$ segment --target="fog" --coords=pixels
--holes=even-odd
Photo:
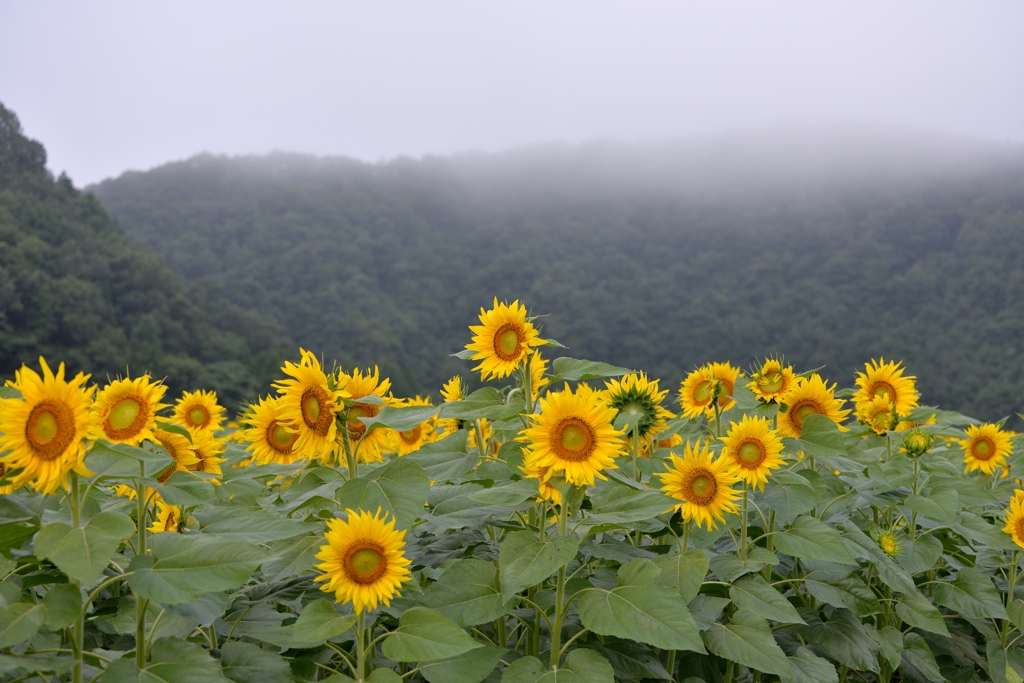
[[[585,142],[584,150],[634,141],[663,149],[665,140],[721,140],[723,131],[736,140],[782,129],[831,131],[891,126],[1003,143],[1024,141],[1024,40],[1024,4],[1016,2],[802,3],[693,5],[666,2],[368,3],[297,4],[240,2],[153,4],[126,3],[8,2],[0,5],[0,100],[19,114],[27,134],[46,144],[53,172],[66,171],[79,186],[199,153],[254,154],[283,150],[379,161],[397,157],[491,152],[541,144]]]

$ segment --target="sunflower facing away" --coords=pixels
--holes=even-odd
[[[539,479],[539,491],[540,497],[548,501],[554,505],[560,505],[562,501],[562,496],[560,491],[550,483],[551,470],[547,467],[539,466],[526,462],[521,469],[527,478]]]
[[[882,358],[865,364],[865,372],[856,373],[856,384],[858,388],[853,398],[854,404],[869,403],[877,396],[886,396],[888,401],[894,404],[898,415],[908,415],[918,404],[914,376],[905,376],[901,363],[891,361],[887,363]]]
[[[332,390],[318,360],[312,353],[300,349],[302,360],[297,364],[287,361],[281,370],[291,378],[273,384],[279,393],[279,406],[281,410],[281,420],[296,430],[298,436],[292,447],[297,456],[312,459],[322,455],[328,459],[333,452],[337,432],[335,416],[341,409],[340,401],[349,395],[343,390]]]
[[[667,472],[655,474],[662,479],[662,490],[672,497],[682,502],[675,506],[685,521],[694,520],[698,526],[706,525],[709,532],[717,527],[716,519],[724,523],[726,514],[736,512],[738,508],[736,500],[741,493],[732,486],[741,479],[735,467],[727,458],[722,457],[712,460],[712,455],[706,444],[698,441],[695,448],[687,441],[683,458],[670,454],[671,465]]]
[[[1005,512],[1005,525],[1002,530],[1011,536],[1012,540],[1019,546],[1024,548],[1024,490],[1017,489],[1014,493]]]
[[[355,612],[371,611],[381,604],[388,606],[393,598],[400,595],[401,584],[412,579],[408,567],[412,563],[404,555],[404,531],[394,530],[395,519],[391,519],[379,509],[373,516],[368,512],[347,510],[348,521],[335,518],[328,520],[328,530],[325,534],[325,543],[315,557],[323,562],[315,567],[323,573],[314,580],[327,582],[320,589],[325,592],[333,592],[337,603],[352,602]]]
[[[545,375],[548,365],[548,361],[542,357],[539,351],[534,351],[530,359],[531,383],[531,388],[532,400],[536,402],[540,391],[549,384],[550,380]]]
[[[181,511],[179,507],[165,504],[162,500],[157,502],[157,513],[156,518],[148,528],[151,533],[174,532],[178,532],[181,515]]]
[[[133,380],[127,379],[115,380],[105,387],[97,394],[93,409],[100,423],[103,437],[113,443],[122,443],[139,446],[144,440],[153,440],[153,432],[156,428],[156,414],[169,406],[160,402],[168,388],[159,381],[153,382],[150,376],[144,375]]]
[[[612,425],[616,412],[603,402],[599,393],[587,385],[579,384],[574,394],[567,384],[563,391],[549,392],[540,401],[540,415],[529,415],[533,423],[520,438],[528,443],[525,461],[528,468],[549,468],[551,474],[563,472],[566,480],[577,485],[594,485],[595,476],[603,479],[602,470],[617,468],[614,458],[625,453],[624,430],[616,430]]]
[[[5,471],[22,469],[10,482],[15,489],[28,482],[32,488],[50,494],[67,482],[68,473],[73,469],[83,475],[89,475],[83,463],[86,449],[85,440],[96,436],[95,419],[88,409],[92,391],[84,386],[90,376],[80,373],[69,381],[65,381],[65,366],[61,362],[55,375],[41,356],[42,376],[27,366],[15,371],[13,387],[21,393],[22,398],[0,399],[0,452],[7,452],[1,460]]]
[[[339,371],[338,386],[344,389],[354,403],[349,406],[346,424],[351,445],[361,462],[382,462],[384,453],[391,449],[393,434],[392,430],[385,428],[378,428],[367,432],[367,425],[358,418],[372,418],[379,414],[384,406],[378,403],[360,402],[360,398],[374,396],[385,404],[394,404],[395,400],[386,395],[391,385],[389,378],[380,378],[378,367],[374,367],[372,374],[368,368],[365,373],[356,367],[350,375]]]
[[[1003,431],[995,424],[988,423],[980,426],[974,425],[968,427],[965,431],[966,438],[959,441],[960,445],[964,450],[964,459],[967,473],[979,469],[985,474],[990,474],[1004,464],[1006,457],[1012,454],[1012,447],[1009,433]]]
[[[682,413],[685,417],[692,418],[702,415],[714,417],[713,401],[715,386],[717,379],[708,365],[695,370],[688,374],[681,384],[680,393],[680,405],[682,409]]]
[[[771,470],[779,468],[783,462],[781,456],[783,445],[780,437],[776,431],[770,428],[768,419],[744,415],[739,423],[731,422],[729,432],[722,440],[725,447],[721,457],[731,461],[736,468],[738,475],[751,486],[763,490]]]
[[[727,362],[723,363],[714,362],[707,365],[718,381],[722,383],[722,388],[718,400],[720,411],[724,412],[734,406],[736,402],[732,398],[736,382],[742,375],[741,370]]]
[[[218,404],[216,392],[200,390],[195,392],[185,392],[176,402],[174,410],[174,418],[175,422],[189,428],[211,431],[217,431],[221,429],[224,421],[225,409]]]
[[[468,327],[473,333],[472,342],[464,348],[474,352],[470,359],[481,362],[472,370],[480,372],[483,380],[506,377],[518,368],[527,358],[531,348],[543,344],[538,332],[531,323],[526,320],[527,309],[516,300],[511,305],[499,302],[495,296],[492,310],[485,311],[482,307],[479,317],[481,325]]]
[[[192,444],[197,461],[197,463],[189,467],[189,471],[215,475],[222,475],[221,463],[225,460],[220,456],[224,451],[224,443],[209,432],[205,430],[188,429],[192,439]],[[212,483],[218,483],[216,479],[212,479]]]
[[[200,462],[192,442],[181,434],[158,429],[154,433],[154,441],[164,448],[171,457],[175,459],[175,464],[169,466],[156,477],[160,484],[166,482],[175,471],[189,471],[195,469]],[[135,496],[129,494],[131,498]]]
[[[798,438],[801,434],[804,420],[808,416],[814,414],[824,415],[838,424],[842,422],[851,413],[849,409],[843,410],[844,401],[834,396],[835,384],[830,389],[826,382],[817,373],[808,378],[799,378],[794,387],[781,400],[787,407],[787,411],[778,413],[778,430],[784,436]],[[845,429],[840,424],[840,430]]]
[[[779,359],[766,359],[759,369],[752,374],[751,381],[748,386],[758,399],[770,403],[779,401],[796,382],[796,376],[791,366],[783,366]]]
[[[659,391],[659,380],[650,381],[644,373],[632,373],[606,382],[606,389],[600,392],[603,401],[616,411],[616,416],[624,414],[631,416],[638,416],[637,429],[642,443],[649,436],[664,430],[666,426],[665,419],[673,417],[672,413],[660,404],[668,393],[668,389]]]
[[[883,435],[894,428],[898,422],[898,416],[894,414],[894,407],[886,394],[884,393],[875,396],[872,400],[856,404],[856,417],[878,435]]]
[[[394,439],[398,456],[404,456],[417,450],[434,439],[436,435],[435,424],[435,418],[431,418],[407,431],[396,431]],[[431,406],[432,404],[429,399],[424,399],[417,395],[415,398],[399,400],[396,404],[402,407],[419,406]]]
[[[243,431],[248,444],[247,450],[253,453],[254,458],[261,464],[292,464],[302,456],[293,449],[298,438],[296,430],[283,420],[280,400],[273,397],[261,398],[259,403],[251,406],[251,413],[246,419],[246,423],[251,426]]]
[[[460,376],[454,376],[442,386],[441,392],[442,398],[445,403],[453,402],[462,400],[464,396],[462,381]],[[436,423],[441,431],[439,438],[443,438],[456,432],[459,428],[459,420],[456,418],[439,418]]]

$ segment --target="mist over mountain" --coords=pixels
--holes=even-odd
[[[1019,147],[913,131],[871,127],[779,128],[668,142],[544,145],[498,154],[468,154],[368,164],[344,158],[283,154],[231,158],[202,155],[144,172],[131,172],[89,188],[130,235],[156,249],[172,270],[188,280],[213,280],[230,302],[277,321],[296,342],[346,366],[380,364],[403,395],[433,390],[454,373],[469,375],[469,365],[448,356],[469,342],[468,326],[493,297],[522,300],[544,317],[545,333],[570,347],[569,354],[646,370],[674,390],[687,371],[708,360],[729,360],[745,369],[757,357],[779,353],[802,370],[825,365],[822,374],[846,387],[870,357],[901,358],[918,378],[923,401],[995,420],[1024,407],[1024,151]]]

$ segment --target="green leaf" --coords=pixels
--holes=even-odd
[[[130,476],[135,477],[140,475],[139,463],[145,464],[147,475],[154,476],[163,471],[169,466],[175,463],[174,459],[161,447],[151,445],[152,450],[124,444],[110,444],[104,441],[96,441],[93,445],[86,457],[85,462],[86,467],[90,467],[92,457],[104,452],[113,453],[122,457],[128,457],[137,462],[134,471]]]
[[[174,604],[194,600],[204,593],[235,589],[244,584],[266,556],[265,551],[251,544],[231,538],[200,535],[156,534],[150,540],[151,556],[135,556],[128,568],[134,574],[128,579],[131,588],[150,601],[161,604]]]
[[[319,532],[320,527],[301,522],[272,515],[265,511],[222,506],[209,508],[195,514],[204,534],[216,535],[225,538],[230,538],[255,544],[267,543]]]
[[[367,678],[367,683],[402,683],[403,680],[401,676],[390,669],[384,668],[376,668]]]
[[[0,648],[7,648],[33,638],[43,624],[46,617],[45,607],[41,604],[34,605],[29,603],[19,602],[4,610],[0,610]]]
[[[770,477],[764,491],[763,498],[768,507],[775,511],[777,524],[781,525],[788,524],[798,516],[812,510],[817,503],[818,496],[814,488],[807,479],[795,473],[785,470],[780,470]]]
[[[675,503],[659,490],[646,489],[640,490],[618,485],[606,485],[591,496],[592,514],[588,520],[588,524],[621,524],[651,519],[671,509]]]
[[[436,610],[463,628],[492,621],[505,614],[511,609],[514,603],[503,598],[498,582],[498,571],[492,564],[479,559],[472,558],[460,560],[448,568],[437,581],[430,585],[420,600],[423,604]]]
[[[338,492],[336,499],[342,509],[362,510],[374,513],[379,507],[391,514],[397,520],[396,529],[409,529],[423,510],[429,494],[430,478],[418,463],[407,458],[399,458],[386,465],[371,472],[369,476],[352,479],[345,483]]]
[[[878,643],[880,650],[893,669],[897,667],[901,660],[901,653],[903,649],[903,634],[897,629],[890,625],[888,625],[879,630],[869,631],[869,635]]]
[[[916,585],[909,575],[878,547],[879,546],[851,522],[847,522],[843,527],[844,539],[850,543],[850,549],[858,558],[870,560],[874,565],[880,580],[895,591],[905,593],[917,592]]]
[[[225,683],[220,663],[201,645],[174,638],[163,638],[153,642],[150,652],[150,661],[140,672],[133,659],[117,659],[107,667],[101,680],[105,683],[169,683],[183,681],[190,683]]]
[[[800,628],[800,632],[806,640],[821,646],[827,653],[841,663],[853,669],[866,670],[878,672],[877,652],[880,646],[868,634],[862,623],[847,610],[835,609],[829,620],[822,623],[815,613],[812,617],[807,613],[803,614],[808,625]]]
[[[134,523],[127,516],[113,512],[101,512],[92,518],[86,526],[76,529],[60,522],[50,523],[38,531],[34,542],[36,555],[41,558],[48,559],[70,577],[78,580],[86,587],[92,586],[100,577],[122,541],[135,531]]]
[[[73,584],[56,584],[48,590],[43,601],[45,612],[44,624],[48,630],[55,631],[70,626],[77,618],[82,608],[82,598],[81,589]]]
[[[437,415],[440,407],[432,406],[416,406],[400,407],[384,406],[376,416],[366,418],[362,417],[358,418],[367,426],[367,432],[380,427],[387,427],[399,432],[411,430]]]
[[[689,603],[687,607],[691,614],[700,631],[707,631],[722,615],[723,610],[731,603],[731,599],[715,597],[703,594],[699,594]]]
[[[64,657],[46,654],[40,655],[31,655],[13,656],[0,654],[0,675],[19,673],[31,673],[35,672],[46,673],[61,673],[71,670],[74,666],[74,660],[69,656]]]
[[[856,564],[836,531],[818,519],[808,515],[800,515],[786,531],[774,534],[775,545],[778,550],[793,557],[819,560],[852,565]]]
[[[944,636],[949,638],[949,631],[941,614],[932,602],[918,591],[909,592],[901,595],[895,605],[895,611],[902,620],[914,627]]]
[[[950,523],[955,521],[959,506],[958,495],[955,489],[943,487],[937,487],[926,496],[914,494],[907,497],[903,504],[910,510],[927,519],[945,523]]]
[[[262,563],[262,571],[265,578],[272,581],[278,581],[310,572],[317,560],[315,556],[324,544],[323,538],[319,534],[280,541],[271,545],[271,551],[274,556]]]
[[[932,535],[919,536],[914,540],[904,539],[900,551],[895,558],[899,565],[912,575],[933,568],[941,555],[942,551],[942,543]]]
[[[1004,533],[997,527],[987,522],[982,516],[967,510],[960,510],[960,523],[954,525],[953,529],[967,540],[973,547],[981,549],[988,545],[990,549],[1015,550],[1019,548],[1008,535]]]
[[[553,386],[556,382],[567,381],[574,381],[622,376],[634,371],[628,369],[607,364],[607,363],[561,357],[555,359],[552,363],[552,375],[548,386]]]
[[[1008,619],[1000,594],[986,575],[973,567],[965,567],[958,571],[955,581],[940,583],[935,586],[935,599],[937,604],[947,607],[968,618],[979,619],[993,618]]]
[[[349,630],[356,621],[357,616],[353,613],[340,614],[335,608],[334,604],[324,599],[317,599],[304,606],[300,615],[294,624],[292,634],[295,641],[308,642],[322,642],[340,635]]]
[[[489,674],[493,672],[499,660],[506,650],[496,646],[488,644],[457,656],[421,665],[420,670],[420,675],[431,683],[478,683],[486,678]]]
[[[780,594],[778,590],[769,585],[760,575],[754,574],[742,578],[736,581],[730,589],[729,594],[733,602],[738,608],[749,612],[761,617],[782,623],[805,623],[791,603]]]
[[[495,506],[516,506],[538,495],[538,479],[523,479],[501,486],[496,486],[472,493],[469,497],[473,501],[484,505]]]
[[[399,621],[399,628],[391,633],[383,642],[382,649],[385,656],[394,661],[429,661],[454,657],[483,646],[458,626],[436,611],[425,607],[413,607],[403,613]]]
[[[659,658],[660,650],[653,648],[644,644],[628,640],[606,639],[605,642],[593,641],[588,645],[611,663],[617,678],[672,680],[671,676]]]
[[[825,416],[812,414],[804,419],[799,440],[802,450],[815,457],[846,457],[847,453],[842,434],[834,421]]]
[[[693,549],[684,554],[665,555],[657,557],[653,561],[662,571],[655,581],[655,585],[673,587],[684,602],[689,603],[697,594],[707,574],[709,565],[707,557],[704,552],[698,549]]]
[[[467,454],[467,447],[468,431],[460,430],[438,441],[426,444],[416,451],[407,455],[403,459],[419,463],[424,469],[430,479],[437,481],[449,481],[460,478],[473,470],[479,459],[479,454],[475,449],[473,453]]]
[[[759,671],[784,676],[792,676],[792,670],[786,655],[775,641],[768,623],[761,617],[740,608],[733,616],[729,624],[714,623],[709,630],[703,633],[704,641],[709,651],[725,659],[733,661]]]
[[[1006,607],[1008,615],[1014,626],[1024,634],[1024,605],[1024,600],[1019,599],[1015,599]]]
[[[874,593],[864,582],[859,575],[844,569],[821,569],[809,573],[805,578],[805,588],[817,599],[833,606],[848,609],[859,617],[864,617],[882,612],[882,608]]]
[[[477,420],[483,418],[490,420],[499,421],[514,417],[525,410],[525,402],[519,398],[514,398],[507,404],[502,396],[495,388],[485,387],[474,392],[462,400],[443,404],[439,408],[438,417],[442,419],[455,418],[462,420]]]
[[[935,657],[924,638],[918,634],[911,632],[905,635],[901,668],[905,664],[913,667],[931,681],[942,683],[946,680],[939,670]]]
[[[796,653],[788,658],[791,668],[792,676],[781,676],[783,683],[838,683],[838,674],[832,663],[825,659],[815,655],[805,647],[801,646],[797,649]]]
[[[720,580],[730,582],[745,574],[759,572],[767,564],[779,564],[778,556],[764,548],[755,547],[749,550],[746,560],[740,560],[738,556],[732,553],[713,555],[710,559],[710,567]]]
[[[581,623],[595,633],[639,641],[662,649],[704,651],[697,627],[684,601],[674,589],[652,585],[654,580],[660,575],[660,568],[649,560],[638,559],[623,565],[619,571],[619,585],[611,590],[594,588],[585,590],[576,603]]]
[[[558,536],[541,541],[530,531],[510,533],[502,543],[499,555],[499,563],[502,592],[506,600],[527,588],[538,584],[548,578],[560,568],[567,565],[576,555],[580,542],[575,536]]]
[[[565,664],[559,668],[557,672],[552,672],[549,667],[543,664],[535,657],[525,657],[515,660],[508,668],[501,679],[501,683],[615,683],[614,671],[610,663],[603,657],[593,650],[581,648],[572,651],[568,654]]]
[[[276,653],[262,648],[254,644],[238,640],[225,643],[221,649],[221,664],[224,676],[235,683],[292,683],[291,671],[287,662]]]

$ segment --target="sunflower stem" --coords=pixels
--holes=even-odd
[[[140,477],[136,485],[137,519],[138,535],[137,550],[138,556],[144,556],[147,552],[147,534],[148,530],[146,524],[147,508],[145,478],[145,463],[140,461]],[[136,612],[136,664],[139,669],[144,668],[147,657],[145,637],[146,625],[146,614],[148,607],[148,601],[136,592],[135,596]]]
[[[560,643],[562,620],[564,616],[564,604],[566,576],[566,569],[563,565],[558,572],[555,606],[555,613],[551,631],[551,665],[552,671],[557,671],[560,660],[560,654],[561,650]],[[566,535],[568,511],[568,501],[563,499],[558,518],[558,528],[560,537]]]
[[[523,378],[524,396],[526,407],[526,414],[533,414],[532,380],[532,370],[533,354],[528,352],[526,362],[523,369]]]
[[[676,662],[676,650],[669,650],[666,665],[666,669],[670,676],[670,680],[674,682],[676,679],[674,671]]]
[[[365,613],[360,611],[357,618],[356,637],[357,652],[356,673],[356,679],[357,683],[364,683],[365,679]]]
[[[349,471],[349,481],[358,477],[358,463],[355,453],[352,451],[347,424],[348,413],[346,411],[343,417],[340,421],[341,439],[346,459],[347,466]]]
[[[83,674],[84,626],[84,618],[88,605],[83,605],[75,620],[71,630],[71,648],[74,661],[72,683],[81,683]],[[68,502],[71,514],[72,527],[76,529],[80,528],[81,522],[80,508],[81,508],[79,477],[77,472],[71,471],[69,475],[70,484],[68,494]],[[79,580],[71,578],[70,582],[74,585],[82,588]]]
[[[1007,608],[1014,601],[1014,591],[1018,576],[1019,551],[1015,550],[1013,554],[1012,563],[1010,573],[1008,591],[1005,604]],[[1010,630],[1010,620],[1004,620],[1001,635],[1001,644],[1005,649]]]
[[[684,529],[682,541],[682,553],[687,552],[688,546],[688,538],[690,533],[691,525],[691,520],[686,520],[684,523]]]
[[[767,549],[770,553],[774,553],[774,537],[775,515],[775,510],[771,509],[769,513],[768,526],[766,542]],[[766,564],[764,571],[764,577],[766,581],[771,582],[772,564]]]
[[[478,449],[481,459],[484,460],[487,458],[487,448],[485,445],[483,436],[484,434],[480,421],[475,419],[474,423]]]
[[[743,490],[743,497],[741,517],[741,535],[742,539],[740,553],[740,560],[745,561],[747,557],[748,543],[748,504],[749,486],[748,482],[744,481]]]

